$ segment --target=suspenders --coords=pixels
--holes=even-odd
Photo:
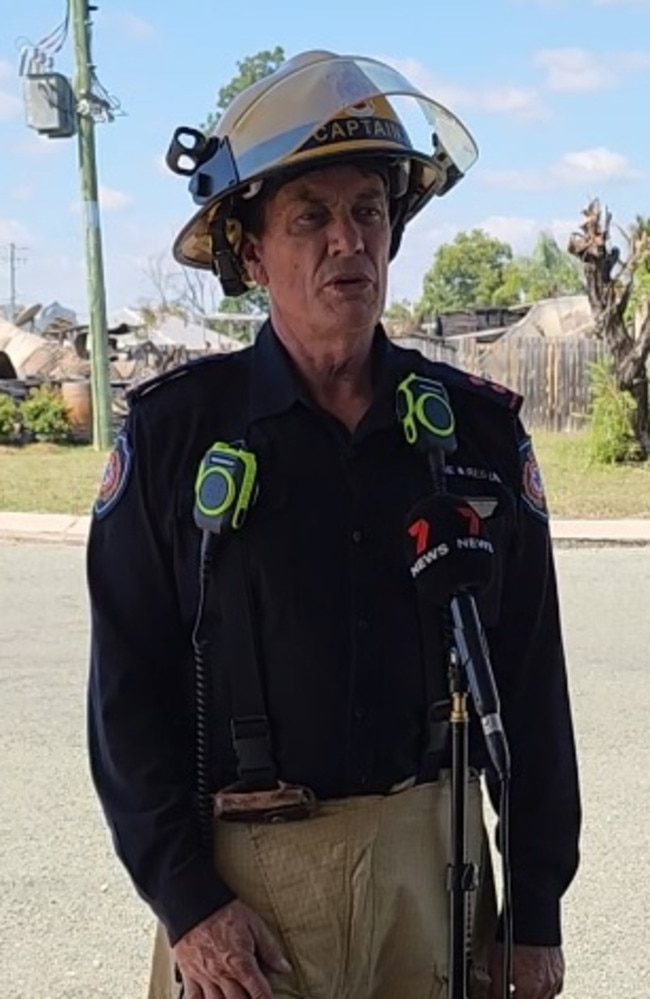
[[[201,598],[194,628],[197,731],[197,787],[202,825],[209,842],[214,808],[222,818],[245,821],[276,821],[308,817],[315,808],[315,797],[309,788],[284,785],[274,763],[272,737],[263,689],[258,625],[253,605],[248,564],[245,518],[256,494],[256,461],[240,442],[234,445],[217,442],[207,452],[196,479],[195,521],[202,530],[200,581]],[[432,651],[441,643],[430,640],[431,610],[417,597],[421,630],[426,714],[423,720],[422,754],[416,776],[418,781],[436,780],[448,742],[449,704],[444,662],[436,662]],[[211,673],[215,670],[226,670],[232,710],[230,732],[237,765],[237,782],[217,792],[214,803],[209,781],[210,749]],[[231,626],[227,661],[221,662],[210,636],[204,610],[214,587],[219,589],[221,607]],[[433,627],[442,627],[442,621],[433,621]]]

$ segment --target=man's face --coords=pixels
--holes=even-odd
[[[258,284],[268,289],[273,322],[280,328],[284,325],[296,333],[315,338],[359,334],[373,330],[384,309],[391,233],[386,185],[379,175],[352,165],[330,167],[309,173],[282,186],[266,205],[263,234],[258,237],[249,237],[243,257],[251,275]]]

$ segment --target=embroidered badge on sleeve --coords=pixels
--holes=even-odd
[[[132,453],[126,432],[121,430],[116,440],[115,445],[108,458],[103,473],[98,494],[95,501],[93,511],[94,515],[98,520],[104,517],[116,506],[123,494],[129,479],[132,462]]]
[[[521,442],[519,450],[522,475],[522,498],[528,510],[544,522],[548,521],[548,511],[541,472],[533,448],[532,441],[528,438]]]

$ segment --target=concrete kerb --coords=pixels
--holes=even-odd
[[[555,544],[559,547],[578,545],[590,546],[605,545],[650,545],[650,518],[592,520],[578,519],[552,519],[551,524],[551,533]],[[89,516],[76,517],[64,514],[39,514],[15,512],[0,512],[0,540],[60,543],[82,545],[86,543],[90,520]]]
[[[86,543],[90,519],[89,517],[76,517],[65,514],[41,514],[14,512],[0,512],[0,540],[60,543],[84,545]]]

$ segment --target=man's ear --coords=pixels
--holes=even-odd
[[[259,240],[255,237],[248,234],[244,234],[241,252],[241,260],[251,280],[255,282],[258,286],[263,288],[268,286],[268,275],[261,258]]]

